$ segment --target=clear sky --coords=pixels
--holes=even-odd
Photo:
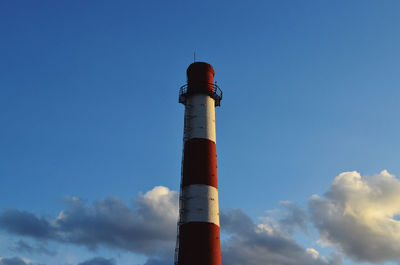
[[[232,265],[275,264],[358,264],[363,262],[393,264],[400,261],[400,179],[399,103],[400,93],[400,2],[393,0],[311,1],[66,1],[18,1],[4,0],[0,5],[0,265],[30,264],[63,265],[130,265],[171,264],[175,238],[176,201],[180,178],[184,106],[178,103],[178,88],[186,82],[186,70],[196,51],[196,60],[211,63],[216,71],[215,79],[224,92],[224,98],[216,112],[220,208],[222,212],[223,263]],[[252,232],[239,232],[243,222]]]

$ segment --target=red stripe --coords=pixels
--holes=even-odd
[[[218,189],[217,180],[217,172],[216,149],[216,145],[213,141],[206,139],[198,138],[194,138],[185,142],[184,149],[183,175],[182,184],[184,186],[195,184],[203,184],[212,186]]]
[[[190,88],[190,84],[195,83],[193,84],[200,83],[214,83],[214,76],[215,72],[213,68],[210,64],[202,62],[195,62],[190,65],[187,69],[187,80]]]
[[[187,72],[187,81],[188,85],[187,92],[189,94],[194,94],[198,93],[202,94],[207,93],[205,94],[213,93],[215,87],[209,84],[214,84],[214,71],[213,67],[209,64],[202,62],[195,62],[188,67]]]
[[[199,222],[193,222],[181,225],[179,231],[179,248],[178,265],[221,265],[220,233],[219,227],[215,224]]]

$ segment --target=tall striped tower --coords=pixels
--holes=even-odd
[[[178,225],[177,251],[175,258],[175,265],[221,265],[220,235],[217,178],[216,147],[215,116],[215,106],[219,106],[222,98],[222,92],[214,82],[214,70],[212,66],[203,62],[196,62],[187,67],[187,84],[180,88],[179,102],[185,105],[184,128],[184,145],[182,163],[180,199],[180,217]]]

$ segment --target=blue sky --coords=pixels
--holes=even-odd
[[[0,224],[0,264],[15,264],[9,259],[16,257],[26,258],[25,263],[62,265],[95,264],[140,265],[166,255],[137,248],[128,249],[100,241],[95,251],[86,244],[53,236],[42,238],[20,231],[27,223],[22,219],[20,230],[7,226],[6,217],[10,209],[44,220],[55,220],[61,211],[83,209],[91,211],[94,202],[110,203],[107,198],[118,198],[119,202],[130,206],[133,221],[138,215],[136,206],[152,216],[157,213],[145,207],[153,197],[143,195],[152,190],[159,196],[165,192],[172,205],[179,186],[183,127],[183,105],[178,104],[178,89],[186,80],[185,72],[195,53],[197,60],[211,63],[216,71],[215,79],[224,92],[224,98],[216,113],[220,208],[228,214],[232,209],[238,209],[257,224],[281,208],[276,220],[279,231],[305,249],[311,247],[327,257],[332,253],[341,257],[343,264],[371,263],[398,261],[400,256],[383,252],[381,260],[373,260],[359,252],[350,250],[345,238],[323,238],[322,234],[336,234],[325,226],[315,225],[323,215],[310,199],[316,193],[326,203],[340,204],[339,196],[323,197],[328,190],[350,191],[334,179],[343,172],[356,171],[362,175],[360,182],[372,190],[386,191],[379,183],[388,176],[380,171],[387,169],[396,188],[400,171],[398,159],[400,147],[398,115],[400,52],[399,1],[305,1],[122,1],[1,1],[0,6]],[[298,215],[290,233],[283,228],[281,221],[293,208],[279,206],[280,201],[289,201],[308,216],[306,223],[309,231],[303,234]],[[363,214],[352,216],[374,236],[374,228]],[[371,206],[373,196],[362,193],[363,209]],[[393,219],[400,211],[397,207],[383,214]],[[17,249],[18,242],[29,244],[32,251]],[[157,186],[167,187],[169,191],[152,189]],[[42,245],[52,253],[38,251]],[[353,205],[353,198],[349,198],[344,205]],[[374,222],[377,228],[387,219]],[[355,173],[345,178],[357,179]],[[87,206],[77,207],[77,200]],[[393,234],[400,231],[396,224]],[[91,260],[100,256],[106,260]],[[373,246],[378,242],[365,241]]]

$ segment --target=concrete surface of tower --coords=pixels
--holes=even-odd
[[[221,265],[220,233],[219,220],[216,151],[215,106],[219,106],[222,98],[222,92],[214,82],[214,70],[211,65],[203,62],[194,62],[187,68],[187,84],[180,89],[179,96],[179,102],[185,105],[184,128],[184,145],[182,161],[180,198],[180,212],[175,260],[175,265]]]

